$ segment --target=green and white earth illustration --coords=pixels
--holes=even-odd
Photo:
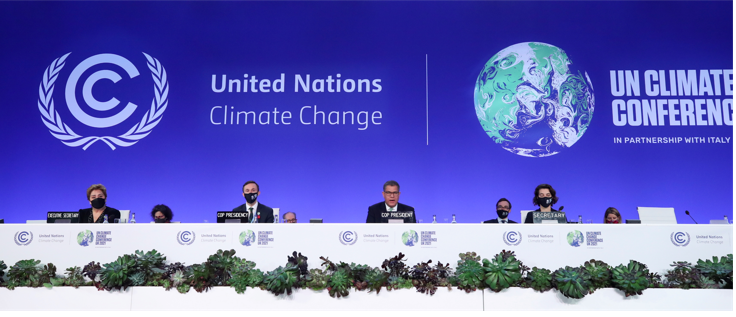
[[[571,246],[578,247],[584,244],[584,238],[583,233],[577,230],[576,230],[569,232],[567,236],[567,241]]]
[[[417,232],[413,230],[405,231],[402,235],[402,243],[408,246],[413,246],[418,242],[419,238]]]
[[[248,230],[240,233],[239,238],[240,243],[243,245],[250,246],[254,241],[255,243],[255,234],[252,230]]]
[[[88,246],[92,244],[94,240],[94,236],[92,232],[90,230],[80,231],[77,237],[77,241],[79,245],[84,246]]]
[[[584,134],[591,122],[595,104],[592,83],[587,74],[571,70],[572,62],[563,50],[552,45],[536,42],[527,42],[509,46],[491,57],[479,75],[474,89],[474,103],[477,116],[484,130],[492,140],[503,148],[518,155],[530,157],[544,157],[553,155],[575,144]]]

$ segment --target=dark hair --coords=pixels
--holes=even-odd
[[[285,216],[288,214],[293,214],[295,219],[297,218],[296,213],[294,212],[289,211],[289,212],[284,213],[282,217],[283,220],[285,220]]]
[[[545,188],[549,190],[551,195],[552,195],[552,205],[553,205],[558,201],[558,197],[556,196],[556,192],[552,187],[551,185],[547,184],[540,184],[535,188],[533,202],[534,205],[538,205],[537,200],[538,195],[540,190]]]
[[[159,204],[159,205],[154,206],[151,213],[151,216],[154,220],[156,212],[161,212],[165,217],[167,221],[171,221],[173,217],[173,213],[169,207],[163,204]]]
[[[399,183],[393,180],[390,180],[385,183],[384,182],[383,189],[384,193],[385,191],[387,186],[397,186],[397,191],[398,189],[400,192],[400,188]]]
[[[501,198],[501,200],[500,198],[496,204],[497,207],[499,203],[503,201],[505,201],[509,203],[509,209],[513,208],[512,207],[512,206],[509,200],[505,198]]]
[[[609,214],[613,214],[617,216],[619,220],[619,222],[620,224],[623,220],[619,212],[616,208],[612,207],[608,207],[610,208],[607,208],[604,215],[604,219],[603,223],[606,223],[607,219],[607,217]]]
[[[249,184],[251,184],[251,183],[256,185],[257,189],[257,191],[260,191],[259,186],[255,181],[251,180],[247,181],[242,187],[242,191],[244,192],[244,187]]]

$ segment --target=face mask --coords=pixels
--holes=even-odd
[[[155,223],[166,223],[167,220],[165,219],[155,219]]]
[[[500,219],[504,219],[508,217],[509,212],[507,210],[503,210],[499,209],[497,210],[497,214],[499,218]]]
[[[92,207],[96,209],[100,209],[104,207],[105,205],[105,199],[103,198],[97,198],[91,201],[91,203]]]
[[[258,195],[257,193],[245,193],[244,195],[246,200],[249,204],[253,204],[257,199]]]
[[[552,200],[554,200],[550,197],[546,197],[540,198],[538,196],[537,201],[538,205],[542,206],[542,207],[546,208],[552,205]]]

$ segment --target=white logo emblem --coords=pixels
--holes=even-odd
[[[38,107],[42,115],[42,121],[48,128],[51,134],[67,146],[74,147],[83,146],[84,151],[97,141],[101,140],[114,150],[116,146],[127,147],[133,145],[148,135],[155,126],[159,123],[166,108],[169,88],[165,69],[158,60],[143,52],[154,81],[154,97],[150,107],[141,120],[125,133],[117,136],[82,136],[76,133],[64,123],[54,107],[54,102],[52,96],[55,82],[58,78],[58,74],[63,67],[65,60],[71,53],[67,53],[63,56],[54,60],[44,73],[42,82],[40,83]],[[67,106],[74,117],[80,122],[88,126],[96,128],[108,128],[119,124],[131,116],[138,106],[129,102],[122,110],[113,116],[102,118],[90,116],[81,109],[76,98],[75,90],[83,73],[90,68],[96,65],[106,63],[117,65],[123,69],[129,78],[134,78],[140,74],[134,65],[124,57],[113,54],[99,54],[86,59],[74,68],[67,81],[65,92],[65,98]],[[119,105],[120,101],[114,97],[107,101],[98,101],[92,94],[92,88],[98,80],[106,79],[115,83],[123,78],[117,73],[110,70],[99,70],[91,75],[84,81],[82,89],[82,96],[87,105],[96,111],[108,111]]]

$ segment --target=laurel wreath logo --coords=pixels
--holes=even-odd
[[[42,81],[39,86],[39,94],[38,107],[41,113],[43,122],[47,127],[52,135],[68,146],[73,147],[83,146],[84,150],[96,142],[101,140],[109,146],[112,150],[116,149],[115,145],[122,147],[132,146],[145,137],[149,135],[153,128],[159,123],[168,104],[168,95],[169,87],[165,69],[158,60],[143,52],[148,62],[147,65],[151,72],[154,82],[154,97],[152,101],[150,110],[146,112],[141,121],[134,126],[124,134],[117,136],[82,136],[76,133],[64,123],[54,107],[54,101],[52,97],[55,83],[67,57],[72,53],[70,52],[54,60],[44,73]]]

